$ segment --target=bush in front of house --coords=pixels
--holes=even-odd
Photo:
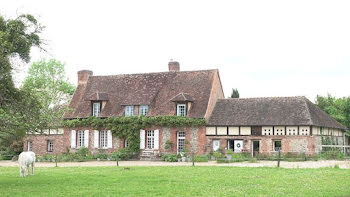
[[[113,152],[109,157],[111,160],[116,160],[118,156],[118,160],[126,160],[131,159],[134,155],[133,151],[127,148],[123,148],[123,149]]]
[[[208,162],[208,156],[206,155],[197,155],[194,157],[194,161],[197,162]]]
[[[95,159],[106,160],[107,160],[108,156],[106,153],[98,153],[95,157],[97,158]]]
[[[177,154],[163,154],[161,157],[162,162],[163,161],[170,162],[177,162],[179,157]]]

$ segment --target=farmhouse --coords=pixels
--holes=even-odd
[[[219,148],[226,149],[231,149],[235,152],[240,152],[242,151],[254,153],[269,153],[277,151],[313,154],[321,151],[322,138],[331,138],[336,144],[343,145],[345,138],[344,133],[345,127],[333,119],[306,98],[304,97],[272,97],[268,98],[249,98],[227,99],[219,99],[216,104],[206,129],[207,142],[213,142],[213,151]]]
[[[208,125],[175,127],[154,125],[149,127],[140,129],[139,134],[141,156],[145,157],[167,152],[179,153],[188,147],[197,154],[205,154],[220,148],[224,150],[231,149],[237,152],[245,151],[252,152],[272,152],[280,149],[287,152],[293,151],[306,152],[312,154],[320,150],[322,136],[334,136],[338,144],[344,143],[344,132],[345,128],[304,97],[266,98],[236,99],[225,99],[218,70],[180,71],[180,66],[178,62],[172,61],[168,63],[169,72],[102,76],[94,76],[92,71],[83,70],[78,72],[78,86],[69,105],[70,109],[65,115],[64,119],[86,119],[92,116],[102,119],[110,117],[137,116],[181,116],[189,118],[204,119],[208,121]],[[25,149],[34,151],[37,155],[61,153],[69,151],[73,152],[82,147],[86,147],[93,153],[103,152],[110,153],[129,146],[128,139],[116,137],[110,129],[101,129],[97,130],[90,126],[79,126],[72,128],[65,128],[47,131],[43,134],[27,135]],[[172,148],[166,147],[170,141]]]

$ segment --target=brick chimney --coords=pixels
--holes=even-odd
[[[89,77],[90,76],[94,75],[93,74],[93,72],[89,70],[80,70],[82,71],[78,71],[78,85],[81,84],[86,84]]]
[[[176,72],[180,71],[180,67],[179,63],[180,62],[174,61],[171,59],[168,64],[169,70],[171,72]]]

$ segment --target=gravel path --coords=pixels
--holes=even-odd
[[[337,165],[341,168],[346,169],[350,169],[350,160],[344,161],[327,160],[323,161],[316,161],[294,162],[281,162],[280,166],[284,168],[312,168],[333,167]],[[277,167],[277,161],[259,161],[255,163],[244,162],[224,164],[219,164],[214,161],[195,163],[196,166],[225,166],[248,167]],[[119,166],[190,166],[193,164],[190,162],[178,162],[170,163],[172,162],[150,161],[119,161]],[[58,167],[87,167],[110,166],[115,166],[117,165],[116,161],[90,161],[88,162],[62,162],[58,163]],[[0,161],[0,167],[11,167],[18,166],[18,162],[8,161]],[[38,162],[34,165],[37,167],[55,167],[55,163],[43,162]]]

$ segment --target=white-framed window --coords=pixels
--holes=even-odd
[[[127,148],[129,146],[128,139],[125,139],[124,143],[124,147]]]
[[[154,149],[154,132],[153,130],[149,130],[148,132],[147,130],[147,148],[150,149]]]
[[[27,151],[32,151],[33,149],[33,145],[32,141],[27,141]]]
[[[81,130],[77,132],[77,146],[78,148],[83,147],[84,147],[84,131]]]
[[[94,102],[93,105],[93,116],[98,117],[100,113],[101,109],[101,103],[99,102]]]
[[[177,104],[177,116],[184,116],[185,118],[186,114],[186,105],[184,104]]]
[[[54,146],[53,142],[50,140],[48,140],[47,143],[47,152],[53,152]]]
[[[274,146],[273,150],[276,151],[280,151],[282,147],[282,145],[281,140],[275,140],[273,144]]]
[[[126,106],[125,109],[125,116],[134,116],[134,106],[132,105],[128,105],[130,106]]]
[[[148,105],[140,105],[139,111],[139,115],[147,115],[148,111]]]
[[[108,144],[108,135],[107,131],[100,131],[99,140],[100,149],[101,148],[107,148]]]
[[[180,153],[184,151],[185,143],[185,132],[178,132],[177,135],[178,133],[177,137],[178,141],[177,139],[177,147],[178,153]]]

